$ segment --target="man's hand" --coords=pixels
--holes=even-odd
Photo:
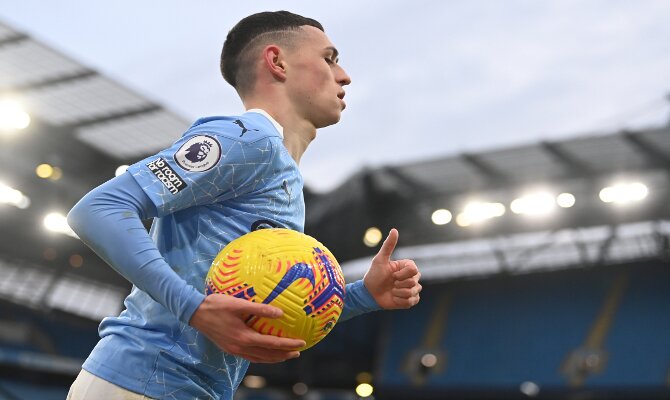
[[[190,325],[199,330],[225,352],[242,357],[252,362],[261,363],[275,363],[299,357],[300,353],[296,349],[305,346],[305,341],[298,339],[282,338],[270,335],[265,335],[257,332],[245,324],[245,318],[252,314],[258,316],[272,318],[279,318],[283,313],[281,309],[265,304],[254,303],[246,300],[227,295],[214,293],[208,296],[194,313],[190,321]]]
[[[413,260],[400,260],[392,261],[391,256],[398,242],[399,233],[396,229],[392,229],[377,255],[373,258],[371,266],[363,278],[364,285],[378,304],[384,309],[404,309],[409,308],[417,304],[420,298],[419,294],[422,288],[419,283],[420,273]]]

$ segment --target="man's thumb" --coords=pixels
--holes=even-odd
[[[398,230],[394,228],[390,231],[388,236],[382,245],[376,257],[376,258],[380,259],[384,261],[390,261],[391,256],[398,242],[399,236]]]

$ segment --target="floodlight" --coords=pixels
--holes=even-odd
[[[366,231],[364,235],[363,241],[365,245],[369,247],[373,247],[377,246],[383,237],[382,232],[378,228],[374,227],[369,227]]]
[[[115,171],[115,176],[119,176],[126,172],[129,166],[127,165],[120,165]]]
[[[486,220],[504,215],[505,211],[505,206],[500,203],[480,202],[474,201],[476,202],[471,202],[466,205],[463,210],[456,218],[456,223],[460,226],[464,227],[479,223]]]
[[[525,381],[527,382],[523,382],[520,386],[520,391],[525,395],[529,397],[534,397],[538,395],[540,391],[540,386],[535,383],[531,381]]]
[[[437,364],[438,359],[436,355],[432,353],[427,353],[423,355],[422,356],[420,360],[421,364],[422,365],[427,368],[432,368],[436,366]]]
[[[431,218],[433,223],[437,225],[444,225],[449,223],[452,219],[452,214],[449,210],[443,209],[439,209],[435,211],[432,214]]]
[[[4,203],[23,209],[27,208],[30,204],[30,199],[24,194],[20,191],[4,183],[0,182],[0,203]]]
[[[0,131],[5,132],[11,132],[24,129],[28,127],[31,120],[29,114],[25,111],[20,103],[14,100],[8,99],[0,99]]]
[[[46,229],[50,231],[67,235],[75,238],[79,238],[72,230],[67,222],[67,218],[62,214],[57,212],[53,212],[45,215],[43,222]]]
[[[35,170],[36,175],[42,179],[46,179],[50,178],[53,174],[54,168],[50,165],[45,163],[37,166]]]
[[[570,193],[560,193],[556,198],[556,202],[559,207],[565,208],[569,208],[575,205],[576,199],[574,195]]]
[[[639,201],[647,197],[648,193],[648,189],[647,186],[640,182],[627,182],[623,183],[618,183],[604,188],[600,191],[599,196],[602,201],[606,203],[625,204],[630,204],[628,203]]]
[[[355,390],[357,395],[363,398],[368,397],[373,393],[373,386],[368,383],[362,383],[357,386]]]
[[[539,192],[526,195],[516,199],[511,202],[510,208],[513,213],[518,214],[534,215],[535,216],[548,214],[555,210],[556,206],[556,202],[554,197],[552,194],[545,192]]]

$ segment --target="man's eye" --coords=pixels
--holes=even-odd
[[[326,62],[329,64],[333,64],[334,62],[333,60],[329,58],[325,58]]]

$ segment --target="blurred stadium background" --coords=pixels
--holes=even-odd
[[[236,399],[433,399],[538,398],[543,399],[670,398],[670,207],[670,123],[665,127],[580,137],[360,171],[330,193],[315,193],[306,188],[307,233],[317,237],[339,257],[348,281],[362,276],[383,235],[394,226],[401,231],[401,246],[395,256],[415,259],[422,270],[424,287],[421,304],[410,311],[380,312],[339,325],[326,340],[297,360],[277,365],[252,365]],[[0,399],[63,399],[82,362],[97,340],[97,326],[102,317],[118,313],[131,286],[82,244],[64,224],[64,215],[81,196],[135,161],[172,143],[191,122],[7,25],[0,23],[0,182]]]

